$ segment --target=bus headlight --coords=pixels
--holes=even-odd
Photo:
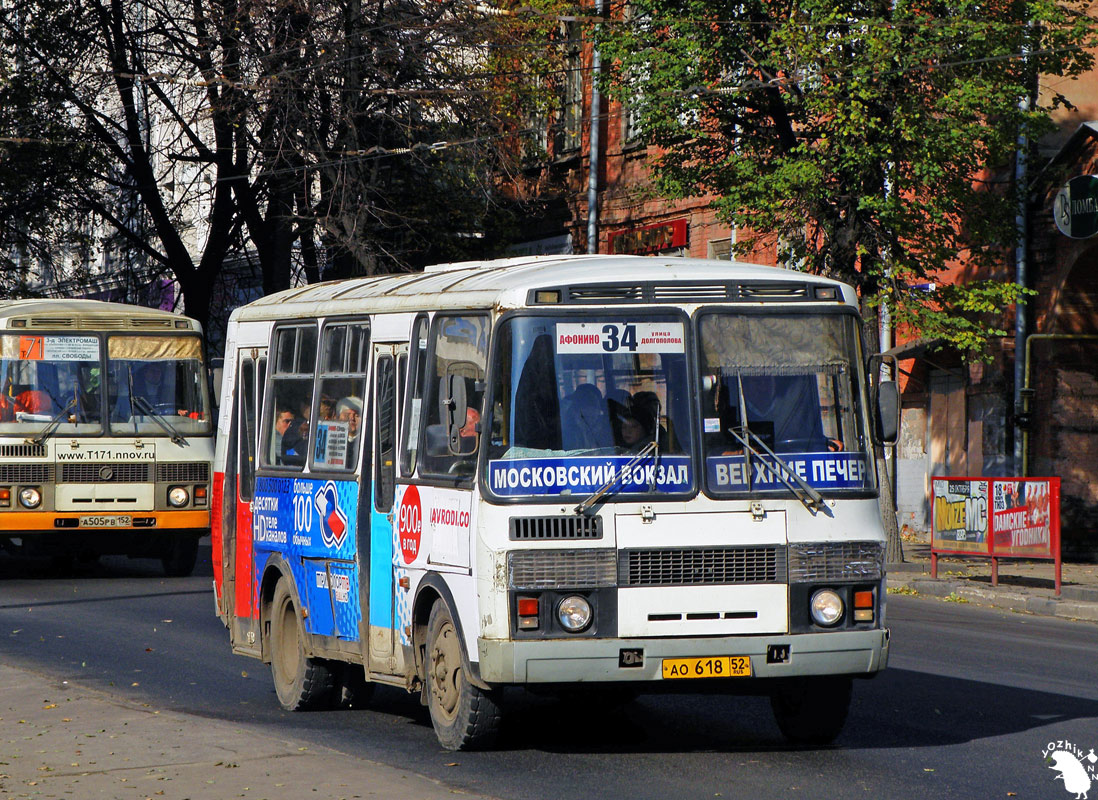
[[[38,488],[30,487],[20,489],[19,496],[20,503],[26,508],[31,509],[37,508],[41,504],[42,498],[41,493]]]
[[[810,612],[813,619],[818,625],[825,627],[831,627],[840,621],[843,615],[844,603],[838,593],[830,589],[821,589],[813,593],[810,602]]]
[[[168,500],[169,504],[175,507],[181,507],[186,505],[189,500],[189,494],[185,487],[177,486],[169,489],[168,496]]]
[[[588,627],[592,618],[592,608],[587,599],[578,595],[570,595],[561,600],[557,608],[558,621],[567,632],[577,633],[582,631]]]

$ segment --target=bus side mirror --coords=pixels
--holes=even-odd
[[[898,439],[900,396],[898,385],[895,381],[881,381],[878,386],[876,394],[877,416],[877,436],[880,443],[887,446],[895,445]]]
[[[209,379],[211,398],[212,404],[216,407],[220,405],[221,398],[221,394],[224,372],[224,360],[220,358],[212,359],[209,371]]]
[[[440,416],[445,426],[447,432],[448,448],[452,455],[461,455],[460,431],[467,422],[468,409],[465,378],[460,375],[451,373],[441,379],[440,392]]]
[[[876,416],[874,427],[875,443],[891,447],[897,443],[899,434],[900,396],[898,382],[888,379],[898,374],[898,363],[895,356],[887,354],[875,354],[869,358],[868,370],[873,389],[873,398],[875,402]]]

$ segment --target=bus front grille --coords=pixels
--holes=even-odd
[[[768,546],[716,548],[709,547],[683,548],[635,549],[620,551],[618,563],[618,580],[621,587],[749,584],[786,582],[787,576],[785,547]]]
[[[156,468],[156,482],[185,483],[200,483],[209,482],[209,462],[175,462],[173,463],[157,463]]]
[[[0,468],[0,484],[33,484],[52,483],[54,479],[54,464],[2,464]]]
[[[81,463],[77,464],[61,464],[58,483],[149,483],[153,476],[153,465],[149,463],[132,464],[128,463]]]

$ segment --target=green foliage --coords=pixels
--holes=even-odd
[[[786,263],[853,283],[871,307],[887,300],[895,320],[924,335],[940,337],[970,354],[981,355],[988,337],[1003,334],[996,323],[1005,305],[1025,299],[1019,287],[992,278],[924,291],[909,287],[941,282],[948,268],[963,259],[973,274],[999,276],[1011,265],[1017,203],[1012,177],[1014,151],[1021,135],[1034,139],[1050,129],[1049,109],[1065,99],[1056,95],[1026,111],[1018,101],[1034,93],[1036,76],[1076,76],[1091,67],[1096,22],[1075,2],[928,3],[923,0],[811,0],[790,5],[769,0],[635,0],[629,20],[602,27],[598,42],[607,63],[606,90],[634,107],[645,142],[656,147],[655,181],[668,197],[713,196],[717,214],[738,228],[738,248],[747,252],[763,237],[776,242]]]

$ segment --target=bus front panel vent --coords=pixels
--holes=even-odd
[[[602,519],[597,516],[568,515],[560,516],[512,517],[509,522],[509,539],[516,541],[581,540],[597,540],[602,538]]]

